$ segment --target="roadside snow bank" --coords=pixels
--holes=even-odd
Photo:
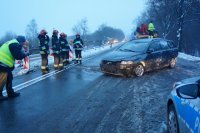
[[[195,61],[200,61],[200,57],[196,57],[194,56],[188,55],[184,53],[179,52],[179,53],[178,57],[186,60]]]

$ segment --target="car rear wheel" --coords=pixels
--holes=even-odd
[[[177,115],[175,109],[173,105],[171,105],[169,106],[168,117],[168,132],[171,133],[179,133],[179,129]]]
[[[170,69],[171,68],[174,68],[176,64],[176,58],[172,58],[169,64]]]
[[[144,73],[144,68],[142,64],[138,64],[135,68],[134,71],[135,75],[139,77],[143,75]]]

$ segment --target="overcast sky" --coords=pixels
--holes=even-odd
[[[18,34],[25,34],[26,26],[30,23],[31,19],[35,19],[37,23],[39,31],[42,28],[44,28],[50,33],[52,32],[53,28],[57,29],[61,32],[65,32],[69,35],[72,35],[72,27],[76,24],[83,18],[87,18],[88,22],[88,25],[90,33],[94,32],[101,24],[106,24],[113,27],[122,29],[126,35],[130,34],[133,26],[133,20],[139,16],[143,10],[145,5],[144,0],[1,0],[0,7],[0,36],[5,35],[6,31],[10,31],[14,32]]]

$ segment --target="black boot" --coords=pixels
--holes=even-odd
[[[78,60],[76,60],[75,64],[78,64]]]
[[[80,60],[80,64],[82,64],[82,60]]]
[[[20,96],[20,93],[14,92],[13,93],[9,93],[8,96],[10,98],[12,98]]]

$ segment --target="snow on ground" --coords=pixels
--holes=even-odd
[[[195,61],[200,61],[200,57],[197,57],[185,54],[186,53],[180,53],[180,51],[178,57],[186,60]]]

